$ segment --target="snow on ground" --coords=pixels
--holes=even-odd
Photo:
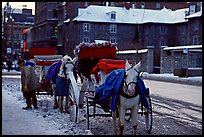
[[[29,112],[27,113],[21,109],[25,104],[25,99],[24,99],[20,90],[21,86],[20,85],[20,72],[13,71],[9,72],[6,71],[8,70],[3,70],[2,73],[7,75],[3,75],[2,82],[2,95],[6,96],[8,100],[7,101],[13,100],[9,103],[14,104],[18,104],[17,105],[12,107],[16,112],[5,112],[5,108],[2,109],[3,119],[4,119],[5,114],[7,119],[9,116],[9,114],[13,114],[18,113],[24,117],[24,119],[27,119],[27,117],[32,117],[32,119],[35,119],[41,124],[37,125],[41,128],[36,128],[36,122],[35,122],[31,120],[30,122],[32,122],[31,127],[31,131],[27,131],[18,132],[18,134],[26,134],[26,133],[30,134],[34,133],[37,134],[35,130],[39,130],[38,134],[51,134],[78,135],[85,135],[87,134],[86,127],[86,119],[84,116],[85,112],[85,108],[81,109],[80,108],[79,117],[79,121],[77,124],[73,122],[70,121],[70,115],[66,113],[61,113],[58,109],[54,109],[52,108],[53,104],[53,96],[41,95],[37,97],[39,109],[37,110],[33,109],[29,111],[34,113],[30,114]],[[200,82],[202,86],[202,76],[198,77],[181,78],[172,74],[152,74],[144,73],[143,78],[158,80],[170,80],[174,82],[183,80],[183,82],[190,81],[194,83],[198,83]],[[111,123],[111,122],[111,118],[104,118],[98,117],[96,118],[91,120],[90,125],[92,127],[97,125],[101,125],[102,126],[106,125],[106,127],[100,128],[100,130],[104,128],[110,128],[108,129],[112,128],[112,123],[109,127],[108,124],[100,124],[107,122],[107,123]],[[3,122],[2,123],[2,133],[5,133],[5,130],[9,129],[11,125],[16,125],[15,129],[17,130],[21,123],[17,120],[15,121],[11,121],[15,123],[10,123],[10,125],[5,126]],[[99,131],[99,127],[94,130],[97,130],[98,134],[105,134],[104,131]],[[6,105],[8,107],[8,103],[4,104],[6,102],[2,101],[2,106]],[[145,126],[143,125],[138,129],[141,129]],[[109,133],[105,133],[108,134],[113,134],[112,131]],[[142,132],[144,131],[140,131],[141,133],[139,134],[146,134]],[[127,129],[126,133],[129,133],[128,129]],[[21,118],[21,122],[23,121]],[[16,75],[13,74],[18,74]],[[28,115],[33,115],[31,116]],[[14,122],[19,122],[17,123]],[[92,133],[87,133],[90,134]]]
[[[19,134],[17,135],[30,134],[35,134],[40,135],[38,134],[49,135],[86,135],[87,133],[79,128],[76,123],[70,121],[70,115],[66,113],[62,113],[57,110],[52,108],[53,106],[53,97],[51,96],[45,95],[41,95],[37,96],[38,104],[39,108],[38,110],[34,110],[34,109],[27,111],[21,109],[26,105],[25,100],[20,89],[21,89],[20,79],[19,75],[13,76],[9,75],[5,75],[2,79],[2,95],[4,99],[4,101],[2,101],[3,112],[2,121],[2,133],[6,135],[14,135]]]

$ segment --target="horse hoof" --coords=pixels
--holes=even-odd
[[[67,110],[64,112],[70,114],[70,112],[71,111]]]
[[[80,103],[79,108],[82,109],[84,105],[82,103],[81,105]]]
[[[53,109],[57,109],[59,107],[57,106],[53,106]]]
[[[63,113],[63,109],[59,109],[60,112]]]

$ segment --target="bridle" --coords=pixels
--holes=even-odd
[[[125,74],[124,78],[123,87],[123,91],[126,95],[128,92],[128,86],[133,85],[135,85],[135,89],[134,89],[136,92],[136,88],[138,83],[136,80],[136,82],[132,81],[128,83],[126,81],[126,76],[127,76],[125,72],[124,76]],[[133,69],[133,64],[131,67],[126,70],[126,72],[130,70],[131,69]],[[136,71],[139,75],[139,73],[135,68],[134,71]],[[135,94],[137,94],[132,96],[134,97],[139,94],[135,93]],[[130,97],[131,96],[125,95],[126,97]],[[139,76],[138,74],[137,79]],[[124,94],[123,93],[123,95],[124,95]]]

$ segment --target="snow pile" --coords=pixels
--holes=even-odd
[[[150,74],[146,72],[145,71],[142,75],[142,76],[144,79],[148,79],[162,81],[171,82],[175,83],[186,84],[195,85],[202,86],[202,76],[186,77],[182,77],[176,76],[175,77],[173,73],[167,74],[168,73],[160,74]]]

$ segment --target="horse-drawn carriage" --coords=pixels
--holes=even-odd
[[[84,100],[86,107],[86,114],[87,130],[89,127],[90,117],[100,116],[104,116],[113,117],[114,129],[115,133],[117,132],[116,125],[120,125],[119,126],[120,135],[123,131],[125,117],[129,116],[131,120],[133,128],[134,134],[136,133],[137,121],[137,114],[145,115],[145,120],[147,132],[150,133],[152,128],[152,107],[151,100],[149,92],[149,88],[146,88],[140,74],[141,74],[139,70],[141,64],[139,63],[135,65],[131,64],[131,61],[124,60],[120,60],[116,59],[116,44],[112,44],[108,42],[103,43],[93,43],[89,44],[81,43],[76,47],[75,52],[76,58],[72,60],[69,56],[61,57],[62,61],[61,66],[64,66],[64,70],[66,77],[66,79],[70,81],[69,88],[68,100],[68,104],[70,112],[71,120],[78,122],[78,112],[80,107],[84,105]],[[76,68],[82,83],[80,87],[75,78],[73,73]],[[102,109],[104,113],[97,113],[96,108]],[[93,113],[89,113],[91,108],[93,108]],[[35,63],[38,65],[43,65],[40,63]],[[42,56],[41,58],[37,57],[42,61]],[[119,122],[116,121],[119,117]],[[47,59],[45,62],[49,62]],[[45,72],[47,70],[44,68]]]
[[[129,92],[129,87],[134,87],[134,97],[126,97],[128,95],[121,97],[130,98],[135,102],[131,103],[139,106],[134,108],[137,113],[145,116],[146,128],[147,132],[150,133],[152,128],[152,107],[151,100],[149,94],[149,88],[145,87],[140,74],[141,74],[138,69],[138,65],[134,66],[129,64],[129,62],[122,60],[116,60],[116,45],[107,42],[105,43],[97,43],[99,44],[94,43],[88,44],[82,43],[78,46],[77,46],[75,51],[78,56],[78,72],[83,78],[82,82],[83,82],[80,93],[79,104],[83,103],[84,93],[85,93],[86,116],[87,124],[87,130],[89,127],[90,117],[101,116],[109,116],[107,117],[113,116],[114,120],[114,126],[117,125],[116,118],[120,117],[130,116],[131,119],[134,119],[135,124],[137,115],[138,114],[134,113],[126,112],[126,108],[124,111],[119,110],[122,105],[118,105],[118,101],[122,101],[120,96],[122,91]],[[96,108],[100,108],[104,110],[105,113],[100,114],[96,112]],[[115,79],[115,81],[120,81],[120,85],[118,87],[117,83],[111,83],[112,85],[110,86],[111,79]],[[134,76],[135,81],[127,80],[130,75]],[[118,92],[117,96],[112,95],[116,92],[117,87],[118,88]],[[127,111],[133,109],[132,107],[127,107]],[[136,130],[137,125],[133,124],[133,128]],[[90,113],[91,106],[93,109],[93,113]],[[118,123],[121,130],[124,128],[119,125],[122,123]],[[124,116],[118,115],[123,112]],[[137,96],[135,91],[138,90]],[[107,95],[99,95],[99,93]],[[115,133],[117,129],[114,127]],[[115,104],[115,109],[112,105]],[[122,77],[118,77],[119,74]],[[112,91],[108,90],[112,88]],[[110,91],[113,93],[108,93]],[[119,78],[112,77],[114,76]]]
[[[35,63],[34,70],[35,70],[40,82],[41,86],[36,92],[37,95],[53,95],[53,89],[52,89],[50,81],[46,79],[47,72],[49,68],[54,62],[61,61],[62,57],[62,55],[37,55],[35,56],[34,57],[34,65]]]

